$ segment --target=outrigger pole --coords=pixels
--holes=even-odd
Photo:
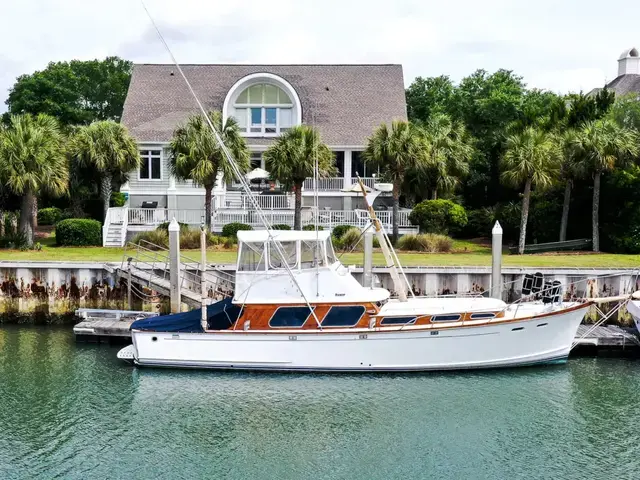
[[[360,177],[358,176],[358,182],[362,191],[366,207],[375,229],[375,233],[377,237],[385,259],[386,267],[390,269],[390,274],[394,285],[394,289],[397,293],[398,297],[401,302],[406,302],[407,300],[406,288],[404,284],[401,280],[399,272],[395,262],[381,223],[376,215],[372,205],[368,203],[365,187]]]

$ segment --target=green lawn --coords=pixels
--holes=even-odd
[[[504,254],[503,259],[503,266],[544,267],[576,267],[629,268],[640,267],[640,255],[600,254],[574,254],[512,255]],[[84,247],[55,247],[55,239],[52,237],[39,240],[43,247],[42,251],[30,251],[0,250],[0,261],[74,261],[97,262],[118,262],[122,260],[125,250],[120,248]],[[490,266],[491,262],[490,247],[466,241],[454,241],[454,253],[439,254],[399,253],[399,258],[404,266]],[[236,251],[209,250],[207,254],[208,262],[223,264],[235,263]],[[349,253],[341,256],[341,261],[346,265],[362,265],[362,253]],[[196,250],[182,250],[184,255],[196,261],[200,258],[200,252]],[[379,252],[374,252],[374,265],[384,265],[383,255]]]

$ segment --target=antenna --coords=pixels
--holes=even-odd
[[[216,141],[217,142],[230,165],[232,170],[248,197],[261,222],[267,230],[269,243],[274,245],[277,253],[293,283],[300,293],[316,322],[319,328],[322,329],[321,323],[317,317],[314,309],[311,305],[290,268],[285,252],[280,242],[275,239],[271,225],[259,204],[253,195],[246,180],[233,156],[223,141],[221,137],[188,80],[163,36],[146,5],[144,0],[140,1],[157,34],[187,86],[199,109],[212,132]]]

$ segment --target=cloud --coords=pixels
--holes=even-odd
[[[420,0],[322,0],[286,0],[229,2],[225,0],[146,0],[149,9],[179,61],[186,63],[403,63],[407,85],[417,76],[449,75],[456,81],[480,67],[490,71],[505,67],[523,76],[528,85],[562,92],[592,89],[615,77],[617,56],[623,49],[640,44],[640,32],[637,28],[640,4],[627,0],[619,1],[616,8],[604,9],[595,0],[569,1],[546,0],[528,1],[499,0],[440,2]],[[8,89],[18,75],[44,68],[49,61],[98,58],[108,55],[119,55],[137,62],[170,62],[169,58],[138,0],[113,0],[106,2],[79,0],[21,0],[3,5],[3,27],[0,32],[0,102],[4,103]]]

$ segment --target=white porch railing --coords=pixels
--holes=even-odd
[[[360,178],[366,186],[372,189],[374,188],[374,184],[376,183],[376,178],[374,177],[360,177]],[[351,180],[351,185],[358,183],[358,178],[356,177],[352,177]]]
[[[318,178],[317,181],[318,190],[323,191],[341,191],[344,187],[344,177],[328,177],[326,178]],[[307,178],[302,187],[306,190],[314,190],[314,178]]]
[[[193,225],[199,225],[204,222],[205,214],[204,209],[195,209],[191,210],[183,209],[170,209],[158,208],[154,209],[136,208],[128,208],[128,221],[129,225],[158,225],[170,221],[175,217],[178,222]]]
[[[254,197],[258,204],[263,209],[271,210],[280,209],[288,209],[293,208],[293,203],[294,201],[293,196],[284,194],[280,195],[255,195]],[[254,205],[246,194],[242,194],[242,209],[252,209]]]
[[[362,228],[368,224],[369,219],[368,212],[364,210],[343,210],[339,211],[333,210],[322,210],[317,212],[313,209],[302,209],[302,226],[311,225],[315,223],[327,229],[331,229],[338,225],[350,225]],[[213,214],[212,226],[214,231],[221,231],[222,227],[229,223],[237,222],[250,225],[254,228],[259,229],[263,226],[256,212],[252,211],[230,210],[219,210]],[[264,210],[264,214],[272,225],[283,224],[293,227],[294,223],[294,210]],[[375,212],[385,229],[390,233],[392,229],[392,212],[388,210],[383,210]],[[399,227],[403,229],[417,229],[409,220],[409,211],[399,211]]]

